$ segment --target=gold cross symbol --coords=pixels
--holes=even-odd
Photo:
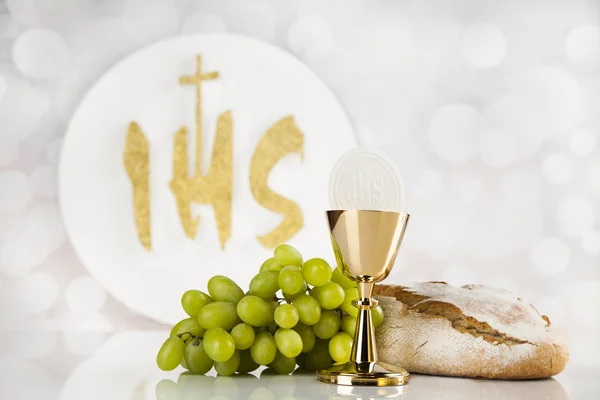
[[[196,71],[194,75],[188,76],[180,76],[180,84],[185,85],[195,85],[196,89],[196,159],[195,170],[196,176],[201,175],[202,157],[202,114],[201,91],[202,82],[206,80],[213,80],[219,78],[219,73],[215,71],[206,73],[202,73],[202,57],[199,55],[196,56]]]

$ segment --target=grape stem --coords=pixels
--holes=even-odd
[[[184,332],[177,335],[181,340],[185,334],[189,335],[190,338],[197,339],[198,337],[190,332]]]

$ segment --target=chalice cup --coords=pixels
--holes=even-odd
[[[408,382],[409,373],[405,369],[378,361],[374,329],[371,310],[379,303],[371,297],[375,283],[384,280],[391,272],[407,226],[409,215],[404,213],[364,210],[331,210],[326,212],[331,234],[331,240],[337,263],[345,275],[358,283],[359,298],[352,301],[354,305],[359,309],[350,360],[346,363],[339,363],[317,372],[317,379],[323,382],[345,385],[388,386],[403,385]]]

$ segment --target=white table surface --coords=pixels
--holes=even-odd
[[[267,400],[276,399],[360,399],[399,398],[409,400],[498,399],[527,400],[600,399],[600,367],[568,368],[554,379],[530,381],[491,381],[427,376],[413,374],[408,385],[402,387],[372,388],[338,386],[318,382],[313,373],[294,373],[290,376],[270,375],[262,369],[250,375],[227,377],[216,376],[213,371],[206,376],[182,375],[183,369],[167,372],[160,371],[155,364],[156,352],[169,332],[135,332],[104,334],[100,347],[90,356],[75,356],[68,350],[73,348],[73,338],[77,336],[82,350],[89,341],[98,341],[98,333],[73,332],[69,333],[44,333],[34,336],[17,332],[0,332],[0,399],[120,400],[245,399]],[[52,351],[40,357],[42,344],[51,337],[53,341]]]

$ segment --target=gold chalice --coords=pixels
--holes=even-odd
[[[346,363],[339,363],[317,372],[317,379],[324,382],[346,385],[389,386],[407,384],[409,374],[405,369],[387,364],[378,362],[374,328],[372,320],[371,308],[377,306],[378,302],[372,298],[374,284],[385,279],[391,271],[406,229],[409,218],[409,214],[383,211],[357,210],[332,210],[326,212],[331,234],[332,243],[337,263],[346,276],[358,282],[359,298],[352,302],[359,310],[350,361]]]

